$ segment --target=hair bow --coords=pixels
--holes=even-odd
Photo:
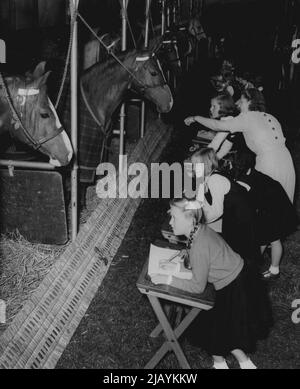
[[[203,207],[203,203],[198,202],[200,201],[194,200],[189,200],[191,201],[187,201],[187,203],[185,207],[185,210],[197,210],[202,208]]]

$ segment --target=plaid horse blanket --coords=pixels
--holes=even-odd
[[[88,183],[92,184],[94,182],[96,169],[100,162],[101,156],[101,152],[105,138],[102,131],[89,112],[83,99],[79,87],[78,100],[78,152],[77,156],[79,168],[79,181],[83,183]],[[61,97],[57,111],[60,119],[67,133],[71,138],[71,102],[70,81],[69,72],[65,82],[64,90]]]

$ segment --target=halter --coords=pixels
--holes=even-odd
[[[31,146],[36,150],[42,147],[43,144],[54,138],[64,131],[62,127],[56,129],[52,135],[36,140],[32,136],[24,126],[22,123],[21,118],[24,116],[26,116],[24,110],[26,106],[26,98],[29,96],[35,96],[39,94],[39,89],[33,88],[18,88],[17,97],[21,97],[21,101],[19,105],[18,113],[13,103],[11,96],[4,80],[0,72],[0,85],[3,87],[7,101],[12,112],[13,117],[12,122],[14,125],[10,127],[9,131],[12,137],[15,137],[15,133],[20,129],[22,130],[23,134]]]

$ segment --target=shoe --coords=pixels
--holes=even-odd
[[[229,368],[226,361],[225,360],[222,362],[214,362],[213,367],[213,369],[229,369]]]
[[[250,359],[250,357],[248,360],[244,362],[240,362],[239,364],[241,369],[257,369],[256,365],[254,365],[254,364]]]
[[[270,280],[274,280],[279,278],[280,277],[280,273],[276,274],[274,274],[269,270],[268,270],[262,273],[262,279],[267,281]]]

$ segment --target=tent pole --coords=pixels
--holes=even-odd
[[[78,162],[77,158],[78,140],[78,118],[77,114],[78,104],[78,97],[77,93],[78,89],[78,31],[78,23],[75,19],[74,24],[72,47],[71,56],[71,138],[74,154],[73,164],[72,168],[71,177],[71,197],[72,219],[72,241],[75,241],[77,235],[78,229]],[[70,3],[70,8],[71,18],[78,7],[79,0],[72,0]]]

